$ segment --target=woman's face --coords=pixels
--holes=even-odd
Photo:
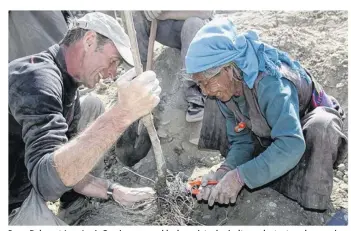
[[[215,97],[223,102],[227,102],[234,96],[238,96],[242,95],[242,83],[238,80],[238,76],[233,77],[239,73],[237,72],[233,73],[233,67],[223,67],[218,74],[210,78],[206,78],[202,73],[197,73],[193,74],[192,78],[200,87],[204,95]]]

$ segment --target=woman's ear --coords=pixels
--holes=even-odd
[[[234,69],[230,66],[225,67],[223,68],[225,72],[231,81],[233,78],[233,73],[234,75],[233,70]]]

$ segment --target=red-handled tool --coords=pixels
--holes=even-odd
[[[199,192],[199,188],[201,185],[202,181],[198,179],[199,180],[189,181],[187,187],[187,191],[193,195],[197,195]],[[207,185],[216,185],[218,182],[219,181],[211,180],[209,181],[208,181]]]

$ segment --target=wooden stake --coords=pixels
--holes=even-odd
[[[156,190],[158,194],[163,194],[167,190],[166,179],[166,174],[167,170],[160,143],[153,121],[152,114],[148,114],[150,115],[145,116],[141,119],[148,131],[153,148],[155,156],[156,163],[158,175],[158,178],[156,184]],[[137,75],[140,75],[143,71],[139,53],[136,34],[133,21],[132,12],[130,11],[123,11],[125,19],[127,30],[131,43],[131,45],[136,72]]]
[[[157,19],[153,19],[155,20],[152,20],[151,25],[149,38],[148,51],[147,62],[146,66],[146,70],[152,70],[153,58],[154,43],[156,38],[157,26]]]

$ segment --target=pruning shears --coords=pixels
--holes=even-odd
[[[190,180],[187,184],[187,188],[186,188],[188,193],[192,193],[190,194],[195,195],[199,194],[199,189],[201,185],[202,181],[199,179],[191,181]],[[208,181],[207,185],[216,185],[218,182],[219,181],[211,180],[209,181]]]

